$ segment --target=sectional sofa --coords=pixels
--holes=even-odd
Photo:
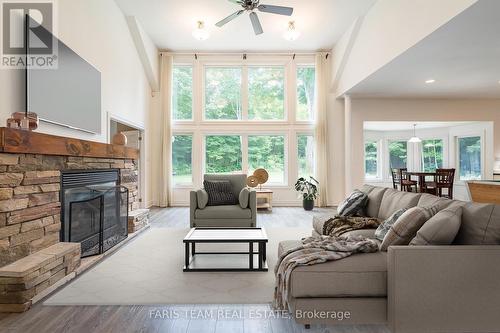
[[[369,195],[365,215],[385,219],[398,209],[418,206],[423,207],[436,206],[442,209],[463,206],[461,227],[452,246],[392,246],[385,252],[359,254],[340,260],[309,266],[298,267],[292,272],[290,284],[289,301],[292,313],[296,315],[296,321],[307,326],[311,324],[387,324],[392,332],[500,332],[500,205],[455,201],[426,194],[408,193],[386,188],[365,185],[360,190]],[[314,217],[312,235],[321,234],[324,223],[328,217]],[[279,254],[297,245],[297,240],[280,242]],[[350,233],[374,237],[374,230],[358,230]],[[340,319],[327,314],[340,311],[350,313]]]

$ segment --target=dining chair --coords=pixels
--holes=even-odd
[[[455,173],[455,168],[449,169],[436,169],[436,186],[437,194],[441,197],[450,198],[448,199],[453,199],[453,189]],[[446,194],[443,193],[443,189],[447,190]]]
[[[400,174],[400,170],[397,168],[391,168],[390,170],[392,178],[393,187],[394,189],[398,189],[398,185],[402,184],[401,183]]]
[[[415,187],[415,192],[418,192],[418,182],[413,180],[411,180],[411,176],[407,173],[407,168],[400,168],[399,171],[399,175],[400,181],[401,191],[413,192],[413,187]]]

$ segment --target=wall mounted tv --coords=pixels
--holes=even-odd
[[[54,39],[58,46],[57,53],[58,64],[57,69],[42,69],[26,68],[26,102],[28,111],[37,113],[40,120],[51,123],[92,133],[101,133],[101,73],[61,41]]]

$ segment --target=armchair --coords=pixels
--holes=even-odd
[[[247,208],[242,208],[240,204],[234,205],[211,206],[207,206],[200,208],[197,197],[197,191],[190,191],[190,227],[256,227],[256,221],[257,210],[256,199],[256,192],[251,189]],[[240,192],[246,185],[246,180],[247,176],[244,174],[205,174],[203,180],[230,180],[234,195],[239,199]]]

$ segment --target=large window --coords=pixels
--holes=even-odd
[[[258,135],[250,135],[248,138],[248,159],[249,173],[253,173],[254,169],[263,168],[267,170],[269,174],[269,183],[277,183],[282,184],[285,180],[285,140],[284,136]]]
[[[173,181],[175,185],[187,185],[192,184],[192,143],[193,139],[192,135],[174,135],[172,138],[172,161]]]
[[[404,141],[389,141],[389,158],[390,168],[407,168],[407,141]]]
[[[309,178],[309,176],[314,176],[314,139],[313,135],[298,134],[297,138],[297,142],[298,164],[298,177]]]
[[[365,178],[378,178],[378,146],[377,141],[366,141],[365,144]]]
[[[284,120],[284,66],[279,67],[248,67],[248,118],[251,120]]]
[[[241,137],[236,135],[210,135],[205,137],[205,168],[207,173],[228,173],[242,171],[242,160],[241,141]]]
[[[297,66],[297,109],[296,116],[297,120],[303,121],[312,120],[314,119],[314,107],[315,85],[315,66]]]
[[[462,137],[458,138],[458,148],[459,176],[461,180],[474,180],[481,179],[482,175],[481,158],[481,137],[477,136],[472,137]]]
[[[431,139],[427,140],[422,140],[422,164],[424,172],[433,172],[437,169],[443,167],[443,139]]]
[[[172,108],[173,110],[172,115],[174,120],[192,120],[192,107],[193,103],[192,92],[192,74],[193,76],[192,66],[174,66],[173,70],[172,101]]]
[[[205,67],[205,117],[209,120],[237,120],[242,118],[241,91],[241,87],[242,71],[241,67]]]
[[[201,185],[204,173],[246,173],[250,175],[256,168],[265,168],[269,174],[268,186],[292,186],[298,177],[314,175],[314,105],[316,76],[313,55],[249,55],[245,58],[241,55],[189,55],[179,54],[174,56],[172,91],[172,130],[173,134],[172,153],[174,185],[196,188]]]

